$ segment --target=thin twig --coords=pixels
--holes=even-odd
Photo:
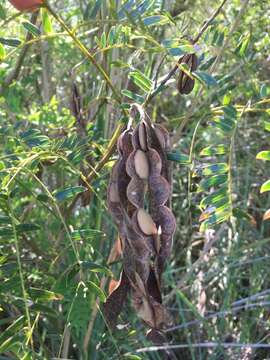
[[[220,342],[222,343],[216,342],[205,342],[205,343],[183,344],[174,345],[162,346],[152,346],[138,349],[136,352],[138,353],[151,352],[160,350],[173,349],[194,348],[211,348],[222,347],[227,349],[230,348],[248,348],[259,349],[261,348],[270,349],[270,344],[262,343],[229,343]]]

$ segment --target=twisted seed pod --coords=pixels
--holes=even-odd
[[[106,317],[114,311],[114,316],[110,315],[110,323],[115,323],[118,313],[113,307],[118,296],[120,304],[122,304],[123,294],[130,290],[133,304],[139,317],[149,326],[153,329],[161,329],[171,322],[170,317],[162,304],[162,298],[160,290],[161,277],[166,259],[170,252],[173,234],[175,230],[175,220],[170,208],[171,181],[170,170],[166,156],[166,152],[170,149],[169,133],[160,125],[154,125],[142,120],[133,131],[125,131],[119,139],[118,144],[119,159],[113,167],[108,190],[108,207],[118,227],[123,253],[123,275],[129,285],[128,290],[126,286],[120,284],[110,295],[105,305],[105,313]]]

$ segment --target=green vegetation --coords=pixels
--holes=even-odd
[[[172,358],[184,360],[264,360],[270,358],[269,323],[270,295],[270,196],[270,69],[269,2],[265,0],[169,0],[82,0],[44,1],[43,7],[33,12],[19,12],[6,0],[0,1],[0,359],[90,359],[164,359],[164,351],[158,351],[145,335],[149,328],[139,318],[129,299],[125,304],[114,330],[108,328],[102,311],[112,279],[119,280],[122,262],[115,257],[118,231],[107,205],[107,191],[110,175],[117,156],[116,145],[119,136],[129,122],[133,102],[140,105],[149,120],[166,128],[170,133],[172,148],[167,154],[167,160],[173,167],[172,208],[177,225],[171,254],[167,261],[162,280],[163,302],[173,319],[165,331]],[[197,68],[184,59],[195,53],[198,59]],[[134,125],[141,119],[133,114]]]

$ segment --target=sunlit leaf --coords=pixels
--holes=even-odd
[[[53,29],[50,17],[48,13],[47,9],[43,8],[42,11],[42,22],[43,30],[45,34],[49,34],[53,32]]]
[[[197,191],[199,192],[202,191],[207,191],[210,187],[215,186],[221,185],[222,184],[226,182],[228,178],[226,174],[225,176],[224,174],[222,175],[215,175],[208,178],[202,180],[200,183]]]
[[[225,154],[227,151],[227,150],[226,146],[221,144],[222,145],[210,146],[209,146],[200,151],[200,156],[206,156],[221,155]]]
[[[227,186],[223,186],[218,190],[210,194],[201,200],[200,205],[203,209],[204,208],[210,205],[213,205],[220,202],[229,202],[228,197],[228,191]],[[220,204],[219,205],[220,207]]]
[[[6,55],[6,52],[4,47],[0,42],[0,61],[4,59]]]
[[[218,174],[223,174],[227,172],[228,172],[228,164],[226,163],[215,163],[217,164],[212,164],[205,167],[202,172],[204,173],[202,174],[206,176]]]
[[[269,191],[270,191],[270,180],[266,181],[261,187],[260,192],[263,193]]]
[[[258,159],[264,160],[268,160],[269,162],[270,158],[270,151],[262,151],[258,153],[256,157]]]

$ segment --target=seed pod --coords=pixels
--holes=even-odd
[[[183,71],[181,70],[179,75],[177,88],[178,87],[179,94],[188,94],[193,90],[195,83],[194,79],[193,79]],[[197,69],[198,63],[197,56],[194,54],[188,54],[183,57],[183,58],[181,62],[182,64],[186,64],[188,67],[189,72],[193,72]]]
[[[108,190],[108,205],[117,223],[121,239],[123,259],[123,270],[126,275],[131,289],[132,303],[140,318],[152,328],[161,329],[170,322],[169,316],[162,304],[160,288],[161,277],[165,262],[170,253],[173,234],[175,230],[175,219],[169,207],[170,203],[171,186],[170,169],[166,154],[170,149],[170,141],[168,132],[161,125],[153,125],[142,117],[142,121],[132,130],[124,132],[119,139],[118,146],[119,159],[113,169]]]

